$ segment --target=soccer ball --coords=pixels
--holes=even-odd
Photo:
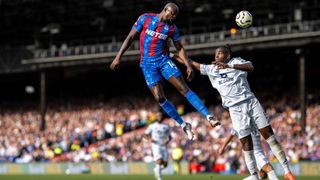
[[[240,11],[236,16],[236,19],[235,20],[238,26],[242,28],[247,28],[251,26],[252,24],[252,15],[250,14],[251,13],[245,10],[242,10],[244,11]]]

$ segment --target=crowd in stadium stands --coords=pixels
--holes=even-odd
[[[61,162],[65,161],[80,162],[90,162],[101,161],[106,162],[125,161],[137,161],[152,162],[152,155],[150,144],[142,138],[146,126],[155,120],[158,106],[153,99],[145,99],[130,97],[116,98],[107,102],[79,102],[73,105],[63,106],[58,103],[49,105],[46,118],[46,131],[39,131],[40,115],[34,110],[2,110],[0,117],[0,162],[26,163],[31,162]],[[184,120],[191,122],[198,138],[192,142],[188,141],[184,133],[173,120],[168,119],[164,120],[171,128],[172,140],[169,145],[169,153],[176,147],[181,147],[184,151],[184,159],[190,161],[190,172],[214,171],[218,172],[227,170],[231,172],[239,171],[240,164],[242,163],[240,143],[235,139],[228,148],[228,152],[221,156],[217,155],[217,151],[224,137],[229,134],[232,127],[228,112],[219,106],[211,107],[210,111],[214,112],[221,120],[222,124],[219,128],[213,129],[205,119],[197,112],[184,113],[184,106],[177,107]],[[316,103],[307,107],[307,119],[306,134],[301,133],[301,127],[298,120],[301,114],[289,105],[284,98],[275,102],[263,100],[262,104],[266,107],[266,111],[270,118],[274,130],[291,162],[297,162],[301,160],[309,160],[313,161],[320,160],[320,119],[320,105]],[[269,152],[265,143],[262,143],[270,160],[275,160]]]

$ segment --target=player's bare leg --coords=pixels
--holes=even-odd
[[[291,171],[290,171],[288,162],[285,154],[279,143],[276,139],[274,135],[274,133],[270,125],[259,130],[261,135],[262,135],[269,145],[271,150],[278,160],[282,166],[284,170],[285,174],[285,179],[288,180],[295,180],[295,178]]]
[[[189,140],[193,140],[194,136],[193,132],[191,130],[191,124],[183,121],[182,119],[176,110],[176,109],[166,98],[161,84],[159,83],[157,83],[157,84],[151,87],[150,88],[151,91],[153,95],[165,112],[179,124],[183,129],[187,136]]]
[[[261,169],[258,174],[259,174],[260,178],[263,179],[269,178],[269,180],[278,180],[278,178],[275,173],[275,172],[271,164],[269,163],[268,163],[264,165]]]
[[[220,121],[210,114],[209,113],[207,109],[197,95],[193,93],[185,82],[182,76],[177,77],[171,76],[168,80],[179,92],[181,94],[187,98],[187,99],[194,107],[196,109],[203,115],[204,115],[212,127],[216,127],[216,126],[220,125]]]

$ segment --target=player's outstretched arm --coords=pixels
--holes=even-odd
[[[187,56],[184,48],[179,39],[178,41],[174,41],[174,45],[178,52],[178,56],[182,59],[187,68],[187,78],[190,82],[192,80],[194,76],[194,72],[192,68],[191,64]]]
[[[228,64],[221,62],[214,62],[212,63],[218,66],[218,70],[219,69],[231,68],[240,70],[248,72],[250,72],[254,71],[254,67],[253,67],[252,63],[238,64]]]
[[[190,64],[197,70],[200,71],[200,63],[197,62],[190,59],[189,60]],[[179,63],[184,64],[184,61],[178,56],[172,53],[170,53],[170,57],[173,58],[179,62]]]
[[[221,146],[218,151],[219,155],[222,155],[224,152],[226,147],[231,141],[235,135],[231,135],[233,134],[229,135]]]
[[[119,66],[121,59],[122,56],[128,48],[129,48],[133,41],[135,37],[139,34],[138,31],[133,28],[132,28],[128,35],[124,41],[120,49],[115,58],[112,62],[110,66],[110,69],[114,71],[115,71],[118,66]]]
[[[254,70],[254,65],[253,67],[252,63],[248,63],[244,64],[235,64],[234,63],[233,68],[248,72],[253,72]]]

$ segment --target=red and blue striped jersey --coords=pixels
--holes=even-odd
[[[174,41],[180,40],[180,36],[177,27],[171,22],[160,22],[156,14],[151,13],[147,13],[140,16],[132,27],[140,33],[140,57],[142,62],[145,59],[150,59],[157,58],[163,55],[167,55],[169,51],[168,40],[170,37]]]

